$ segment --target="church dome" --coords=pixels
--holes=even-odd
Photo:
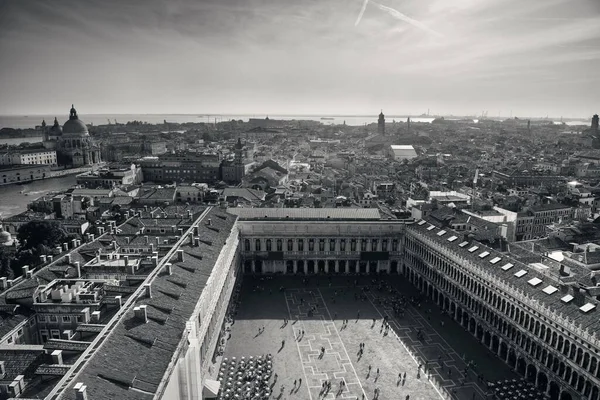
[[[62,128],[62,133],[66,135],[86,136],[90,134],[89,133],[87,127],[83,121],[79,120],[77,113],[73,105],[70,112],[69,120],[65,122]]]
[[[10,246],[12,245],[14,241],[12,238],[11,234],[8,232],[3,230],[2,226],[0,224],[0,246]]]

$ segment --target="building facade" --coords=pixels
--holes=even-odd
[[[76,167],[96,164],[101,162],[101,152],[100,148],[90,136],[88,129],[84,122],[80,120],[74,107],[72,106],[69,117],[61,129],[56,118],[53,127],[47,128],[44,123],[42,124],[44,131],[44,147],[56,150],[58,164]]]

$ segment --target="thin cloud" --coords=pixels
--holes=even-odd
[[[378,3],[371,2],[376,6],[383,11],[387,13],[393,17],[397,19],[408,23],[418,28],[435,36],[439,37],[443,37],[443,35],[437,31],[433,30],[422,23],[414,19],[409,17],[397,10],[383,5]]]
[[[360,22],[366,9],[369,0],[364,0],[364,2],[362,6],[359,14],[355,23],[355,27],[356,25],[357,27]]]

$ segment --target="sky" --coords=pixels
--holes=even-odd
[[[600,111],[600,0],[171,0],[167,1],[149,0],[0,0],[0,115],[64,114],[74,102],[80,114],[145,113],[292,115],[377,115],[382,108],[387,115],[430,113],[444,115],[488,115],[588,117]]]

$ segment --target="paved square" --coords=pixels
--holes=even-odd
[[[408,306],[403,317],[397,319],[383,300],[392,295],[387,291],[377,292],[371,277],[311,277],[303,284],[303,277],[284,276],[271,278],[246,276],[242,286],[240,305],[225,352],[225,357],[246,357],[272,353],[274,370],[278,375],[277,383],[273,383],[273,398],[286,399],[374,399],[377,388],[380,400],[404,400],[408,394],[411,400],[428,400],[446,398],[470,400],[484,398],[484,385],[471,375],[464,379],[462,375],[465,365],[463,358],[477,362],[479,371],[492,380],[518,377],[472,336],[434,306],[426,303],[422,310]],[[388,277],[383,279],[407,296],[417,295],[416,289],[402,281],[402,277]],[[391,328],[388,333],[382,327],[382,318],[387,315]],[[324,381],[331,382],[331,389],[323,391]],[[356,298],[360,293],[366,293],[366,298]],[[360,343],[364,343],[364,351],[359,353]],[[417,336],[419,330],[424,335],[420,340]],[[259,329],[265,326],[264,332],[259,334]]]

